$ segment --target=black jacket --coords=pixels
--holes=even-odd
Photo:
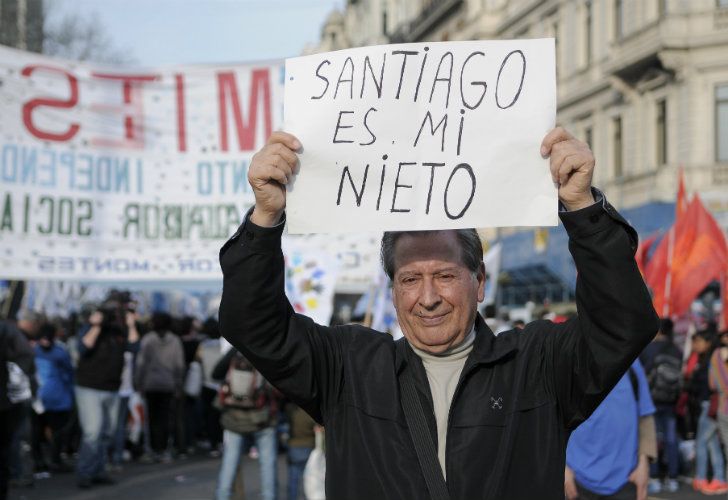
[[[7,321],[0,321],[0,411],[5,411],[13,406],[8,397],[8,384],[9,380],[7,362],[13,362],[28,376],[33,394],[36,392],[37,384],[35,373],[35,354],[27,339],[21,330],[14,324]]]
[[[83,336],[88,332],[88,328],[77,340],[80,354],[76,374],[76,385],[103,391],[118,391],[121,384],[121,378],[124,366],[124,352],[128,350],[132,352],[137,352],[139,348],[139,342],[129,343],[126,338],[127,334],[126,329],[119,326],[102,326],[102,330],[92,348],[87,348],[82,341]]]
[[[475,345],[464,367],[450,410],[446,456],[447,484],[452,499],[563,499],[565,450],[570,431],[591,414],[658,330],[658,320],[633,256],[637,243],[636,233],[606,201],[578,211],[560,214],[570,237],[570,249],[579,270],[576,295],[579,318],[559,325],[546,321],[531,322],[522,332],[510,331],[495,337],[481,318],[477,319]],[[280,245],[282,227],[259,228],[247,220],[220,252],[224,281],[219,323],[224,336],[284,393],[326,427],[327,499],[427,499],[428,494],[400,403],[397,375],[403,370],[414,370],[423,406],[432,408],[431,393],[422,363],[404,340],[394,342],[389,335],[359,326],[324,327],[293,311],[284,294],[284,263]],[[438,439],[433,411],[426,414],[434,442]]]

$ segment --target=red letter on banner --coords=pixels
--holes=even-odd
[[[252,71],[248,112],[248,120],[243,119],[237,88],[235,76],[233,72],[218,73],[218,93],[220,117],[221,151],[229,151],[227,109],[229,96],[240,149],[242,151],[250,151],[255,149],[255,139],[257,127],[259,92],[263,94],[263,107],[264,131],[266,140],[272,131],[269,69],[260,69]]]
[[[93,139],[94,144],[105,147],[122,147],[143,148],[144,144],[143,121],[143,104],[141,96],[141,84],[145,82],[153,81],[157,79],[156,75],[133,75],[98,73],[92,73],[93,76],[101,79],[118,80],[123,83],[123,100],[124,104],[131,108],[131,113],[124,113],[124,127],[125,129],[124,140],[119,140],[103,138],[99,138]],[[117,108],[97,105],[95,109],[106,109],[110,111],[117,111]]]
[[[67,141],[71,139],[76,135],[80,128],[78,124],[72,123],[66,132],[57,133],[40,130],[33,124],[32,114],[35,109],[42,106],[64,109],[69,109],[74,107],[78,102],[79,96],[78,81],[76,77],[61,68],[43,65],[30,65],[23,68],[21,74],[28,78],[36,69],[40,69],[48,71],[62,74],[68,79],[70,86],[70,96],[67,100],[47,98],[39,98],[28,101],[24,104],[22,110],[23,122],[30,133],[36,137],[43,140],[60,141]]]

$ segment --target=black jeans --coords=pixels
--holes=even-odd
[[[154,453],[161,453],[166,451],[170,434],[170,430],[171,408],[173,396],[173,392],[147,391],[145,395],[149,417],[150,444]]]
[[[21,405],[16,404],[5,410],[0,410],[0,500],[6,500],[9,480],[10,452],[12,438],[20,423],[23,414]]]
[[[222,429],[220,422],[221,413],[213,404],[218,395],[217,391],[207,387],[203,387],[201,392],[202,410],[204,416],[205,430],[208,439],[212,449],[216,449],[222,440]]]
[[[50,456],[51,464],[56,466],[61,465],[61,451],[68,438],[68,425],[70,421],[71,411],[47,411],[40,415],[33,412],[33,455],[36,471],[40,471],[47,470],[49,465],[46,461],[46,457],[43,451],[43,445],[45,441],[46,429],[49,429],[51,434],[50,447]]]
[[[628,482],[618,491],[611,495],[603,495],[589,491],[577,482],[577,488],[579,496],[578,500],[635,500],[637,496],[637,491],[636,486],[633,482]]]

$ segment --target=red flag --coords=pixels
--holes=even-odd
[[[685,187],[683,170],[681,166],[678,175],[678,185],[675,208],[675,222],[656,249],[649,263],[644,266],[644,280],[653,291],[653,305],[658,314],[665,318],[675,313],[671,310],[672,302],[669,298],[671,294],[672,282],[672,264],[674,252],[675,241],[679,223],[686,213],[688,202]]]
[[[684,215],[676,222],[673,255],[669,268],[671,276],[670,288],[667,292],[672,314],[679,315],[688,311],[691,303],[697,296],[712,280],[720,278],[728,265],[728,246],[723,232],[713,217],[705,208],[697,193],[691,201]]]
[[[640,242],[638,246],[637,250],[635,254],[635,259],[637,263],[639,269],[643,276],[645,275],[645,270],[647,263],[647,255],[650,249],[656,240],[659,234],[655,234]]]
[[[674,237],[675,226],[672,226],[668,232],[662,239],[653,254],[652,257],[645,267],[644,276],[645,281],[652,291],[653,297],[653,306],[658,314],[663,317],[667,317],[670,315],[669,306],[669,301],[666,300],[668,295],[667,285],[669,284],[669,254],[671,254],[672,241]]]

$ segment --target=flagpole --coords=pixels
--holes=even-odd
[[[665,318],[669,317],[670,313],[670,303],[671,283],[672,265],[674,241],[674,225],[669,229],[668,240],[667,272],[666,272],[662,317]]]

